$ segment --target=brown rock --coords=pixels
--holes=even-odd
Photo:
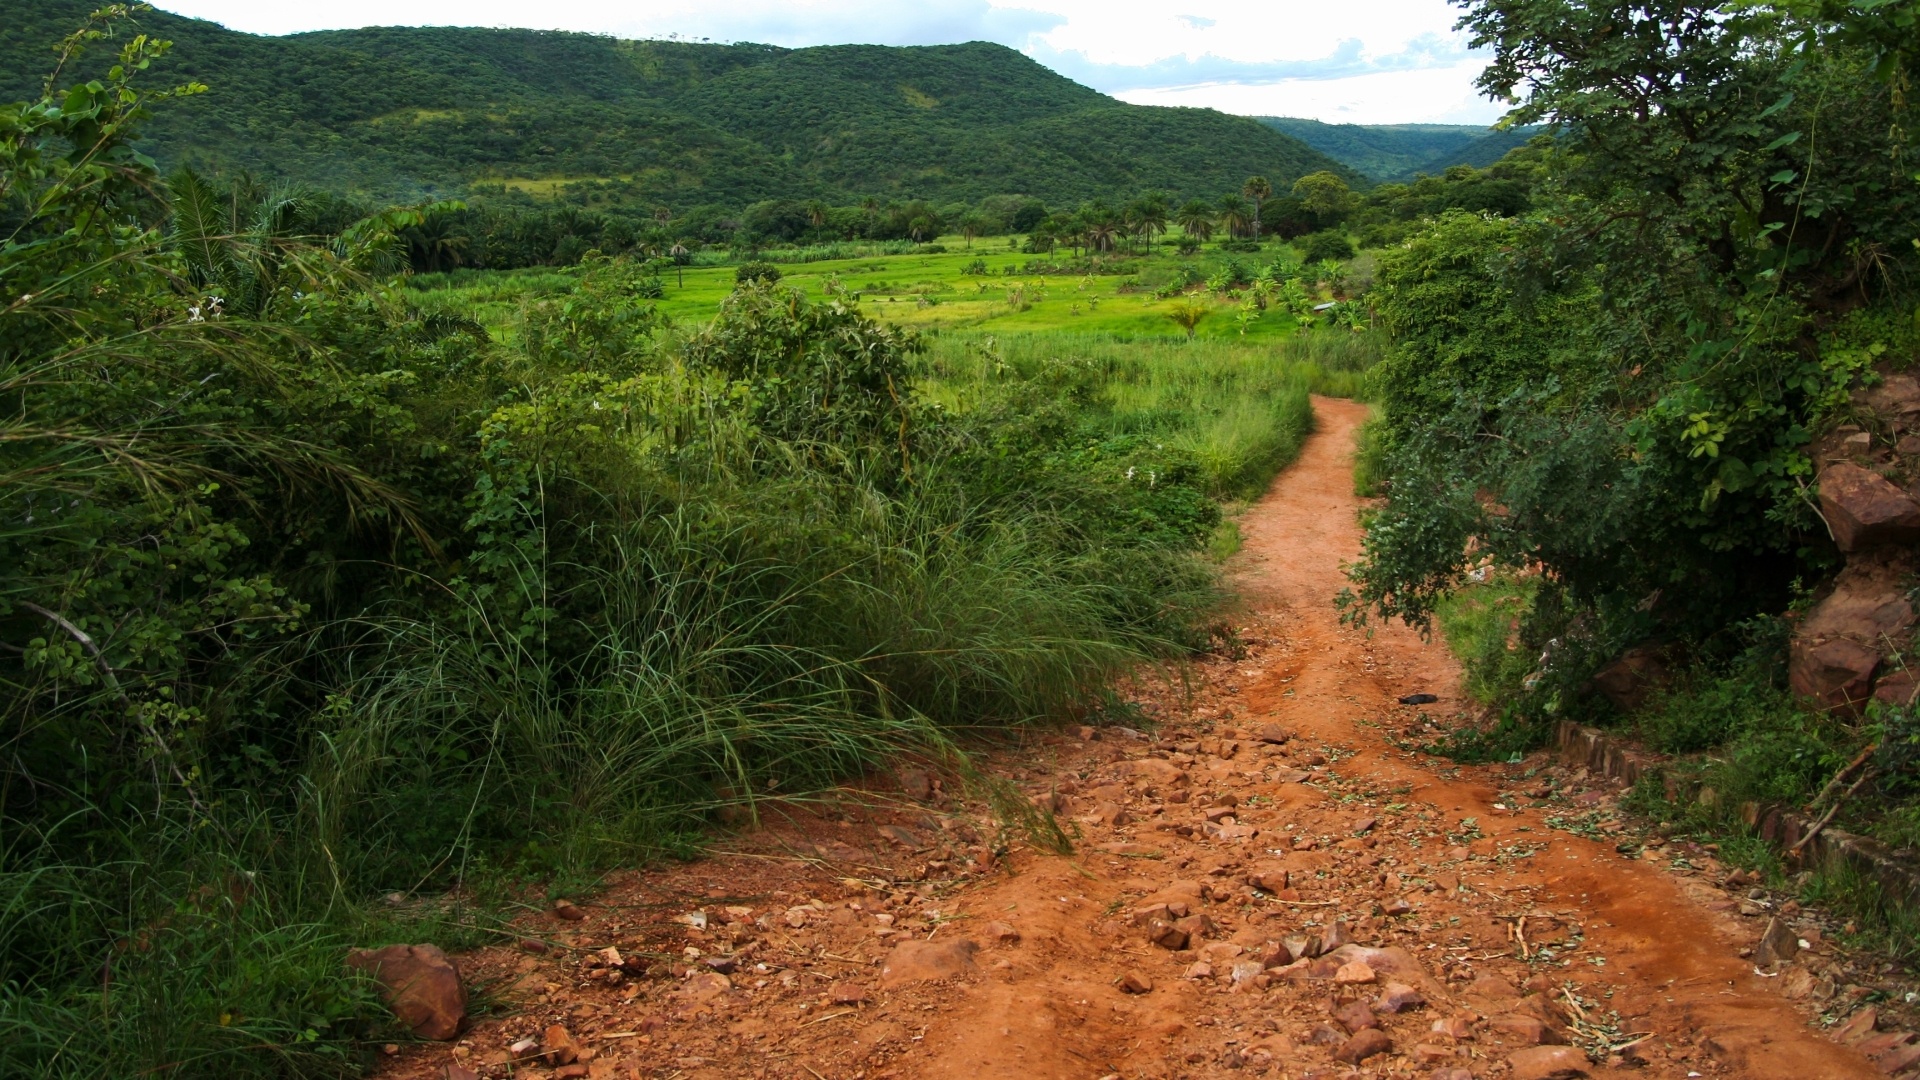
[[[1382,914],[1391,917],[1396,917],[1408,914],[1413,911],[1413,905],[1405,898],[1387,900],[1381,906]]]
[[[549,1076],[554,1080],[585,1080],[591,1076],[591,1070],[588,1064],[576,1063],[563,1066],[553,1071]]]
[[[1175,951],[1186,948],[1189,940],[1187,933],[1166,919],[1154,918],[1147,925],[1147,937],[1151,943],[1162,948]]]
[[[1153,984],[1150,978],[1143,974],[1135,971],[1129,971],[1121,977],[1117,984],[1121,992],[1129,994],[1143,994],[1150,993],[1153,989]]]
[[[472,1069],[457,1063],[453,1063],[446,1066],[445,1071],[445,1080],[480,1080],[480,1075]]]
[[[1519,1051],[1509,1056],[1512,1080],[1570,1080],[1588,1075],[1590,1063],[1584,1054],[1572,1048],[1563,1046],[1539,1046]]]
[[[566,1027],[554,1023],[546,1028],[540,1042],[542,1054],[551,1065],[565,1065],[578,1061],[581,1056],[581,1049]]]
[[[1260,729],[1255,738],[1264,743],[1277,745],[1286,743],[1293,737],[1291,732],[1277,724],[1267,724]]]
[[[836,1005],[858,1005],[868,1001],[868,992],[864,987],[856,983],[836,982],[829,987],[828,992],[829,1003]]]
[[[920,802],[928,801],[932,797],[933,791],[931,779],[925,771],[917,769],[904,769],[899,772],[898,777],[901,791],[907,798]]]
[[[1466,989],[1466,996],[1496,1001],[1519,998],[1519,992],[1510,982],[1498,976],[1486,975],[1475,979]]]
[[[1425,998],[1419,991],[1412,987],[1400,982],[1388,982],[1379,998],[1374,1002],[1373,1007],[1376,1011],[1391,1014],[1396,1014],[1425,1004]]]
[[[1344,923],[1336,921],[1323,930],[1320,943],[1315,955],[1324,956],[1352,942]]]
[[[1376,1028],[1368,1028],[1358,1032],[1333,1051],[1333,1057],[1337,1060],[1350,1064],[1357,1064],[1371,1057],[1392,1050],[1392,1041],[1386,1033]]]
[[[1377,974],[1371,966],[1360,960],[1353,960],[1341,965],[1334,974],[1334,981],[1343,984],[1355,985],[1371,983],[1376,980]]]
[[[732,983],[729,977],[717,972],[707,971],[693,973],[686,978],[675,993],[693,1003],[705,1002],[731,989]]]
[[[1879,650],[1848,639],[1838,638],[1805,646],[1797,639],[1791,650],[1790,683],[1796,694],[1827,711],[1857,712],[1870,697],[1873,677],[1881,661]]]
[[[1916,615],[1906,595],[1915,566],[1914,554],[1904,549],[1877,549],[1850,558],[1827,592],[1801,620],[1792,642],[1789,675],[1795,692],[1829,710],[1857,710],[1871,692],[1871,683],[1884,650],[1902,650],[1910,639]]]
[[[1880,1071],[1890,1076],[1897,1075],[1920,1062],[1920,1043],[1911,1043],[1876,1055],[1871,1055],[1871,1060]]]
[[[1799,952],[1797,936],[1789,925],[1778,916],[1769,919],[1766,927],[1753,953],[1753,961],[1758,966],[1770,968],[1793,960]]]
[[[1408,952],[1400,947],[1374,948],[1349,944],[1321,957],[1316,966],[1330,963],[1335,966],[1326,974],[1330,976],[1337,971],[1339,966],[1351,961],[1360,961],[1373,970],[1377,976],[1386,976],[1408,984],[1429,994],[1435,993],[1440,989],[1427,973],[1423,965]]]
[[[1874,700],[1891,705],[1903,707],[1913,705],[1920,696],[1920,676],[1910,670],[1903,669],[1883,674],[1876,682],[1872,696]]]
[[[1174,921],[1174,926],[1187,935],[1189,942],[1217,936],[1218,931],[1212,919],[1204,913],[1196,913]]]
[[[921,981],[958,977],[978,970],[972,956],[979,946],[966,938],[939,942],[911,940],[900,943],[889,954],[882,967],[881,982],[884,987],[893,987]]]
[[[382,996],[395,1015],[417,1035],[425,1039],[448,1040],[458,1035],[465,1018],[467,995],[457,968],[441,949],[432,945],[395,945],[376,950],[352,950],[347,959],[348,966],[369,975],[380,985]]]
[[[1633,712],[1642,707],[1651,693],[1668,682],[1670,677],[1663,649],[1642,646],[1630,649],[1591,676],[1593,686],[1617,708],[1624,712]]]
[[[1558,1045],[1564,1041],[1550,1025],[1538,1017],[1516,1012],[1492,1018],[1488,1023],[1492,1029],[1526,1045]]]
[[[1022,940],[1020,932],[1009,924],[1001,921],[989,921],[982,929],[984,934],[989,940],[1002,944],[1016,944]]]
[[[1427,1080],[1475,1080],[1470,1070],[1458,1067],[1436,1069]]]
[[[557,918],[568,921],[582,921],[588,916],[585,909],[575,904],[570,900],[563,898],[555,901],[551,913]]]
[[[1435,1020],[1429,1031],[1457,1041],[1467,1041],[1473,1038],[1471,1021],[1465,1017],[1455,1016]]]
[[[1350,1033],[1356,1033],[1361,1030],[1380,1027],[1379,1020],[1364,1002],[1354,1001],[1340,1007],[1334,1011],[1333,1018],[1343,1026]]]
[[[1296,960],[1318,956],[1318,942],[1308,937],[1302,936],[1292,936],[1284,939],[1281,943]]]
[[[1308,1042],[1317,1045],[1342,1045],[1348,1040],[1347,1034],[1333,1024],[1323,1022],[1318,1024],[1309,1032]]]
[[[1870,1006],[1855,1013],[1835,1031],[1833,1037],[1836,1041],[1848,1044],[1858,1042],[1874,1032],[1878,1023],[1877,1008]]]
[[[1457,1056],[1454,1048],[1429,1044],[1419,1044],[1414,1047],[1413,1056],[1422,1063],[1431,1064],[1437,1062],[1450,1060]]]
[[[1821,510],[1840,549],[1845,552],[1860,551],[1870,547],[1911,543],[1920,539],[1920,505],[1880,474],[1850,463],[1837,463],[1821,471],[1819,481]]]

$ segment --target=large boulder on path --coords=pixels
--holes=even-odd
[[[885,960],[881,971],[881,986],[889,988],[925,981],[958,977],[978,970],[973,957],[979,945],[967,939],[952,939],[939,942],[920,940],[905,941],[894,947]]]
[[[1820,473],[1819,480],[1821,510],[1840,549],[1846,553],[1880,546],[1920,542],[1920,503],[1880,474],[1853,464],[1843,462],[1831,465]]]
[[[1875,678],[1884,656],[1904,649],[1911,637],[1916,615],[1907,597],[1907,582],[1916,567],[1913,555],[1906,550],[1880,549],[1853,557],[1837,577],[1829,593],[1816,603],[1797,628],[1790,652],[1789,675],[1793,692],[1823,710],[1858,712],[1873,692]]]
[[[359,949],[348,953],[347,966],[371,976],[380,986],[383,998],[396,1016],[421,1038],[445,1041],[458,1035],[466,1017],[467,994],[455,965],[439,947],[431,945],[395,945],[375,950]]]

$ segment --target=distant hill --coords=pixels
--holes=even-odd
[[[1451,165],[1466,164],[1485,168],[1541,131],[1538,127],[1501,131],[1484,126],[1424,124],[1386,125],[1327,124],[1316,120],[1282,117],[1257,117],[1260,122],[1297,139],[1376,181],[1405,180],[1418,173],[1438,174]]]
[[[908,48],[845,46],[799,49],[616,39],[575,33],[455,28],[380,28],[261,38],[157,11],[140,17],[140,30],[177,43],[154,85],[197,77],[213,92],[164,107],[149,127],[149,151],[164,163],[291,178],[391,199],[453,193],[484,180],[539,194],[567,181],[599,179],[603,203],[737,206],[771,197],[977,199],[992,194],[1026,194],[1057,204],[1157,189],[1176,197],[1217,196],[1259,173],[1283,189],[1303,173],[1329,168],[1359,183],[1362,177],[1295,138],[1254,120],[1213,111],[1127,105],[1064,78],[1010,49],[987,43]],[[0,22],[0,93],[15,99],[34,93],[50,61],[49,46],[81,20],[97,0],[34,0]],[[104,44],[82,62],[82,71],[106,66],[111,52]]]

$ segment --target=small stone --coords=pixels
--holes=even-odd
[[[1475,1080],[1472,1074],[1468,1069],[1457,1067],[1436,1069],[1427,1080]]]
[[[1512,1013],[1490,1019],[1489,1026],[1524,1044],[1533,1046],[1563,1043],[1562,1039],[1550,1026],[1539,1018],[1522,1013]]]
[[[937,942],[913,940],[901,942],[889,953],[882,967],[881,980],[883,987],[893,987],[921,981],[958,977],[978,970],[972,956],[979,947],[973,942],[964,938]]]
[[[512,1060],[523,1060],[534,1056],[538,1050],[539,1041],[531,1038],[523,1038],[512,1043],[509,1048],[509,1054]]]
[[[1340,1007],[1334,1011],[1333,1016],[1351,1035],[1365,1029],[1380,1027],[1379,1021],[1365,1003],[1354,1001]]]
[[[1286,743],[1293,737],[1291,732],[1277,724],[1269,724],[1262,727],[1256,737],[1259,741],[1269,744],[1278,745]]]
[[[1341,965],[1334,975],[1335,983],[1354,985],[1372,983],[1378,978],[1373,968],[1364,961],[1354,960]]]
[[[1433,1033],[1458,1041],[1465,1041],[1473,1039],[1472,1024],[1467,1018],[1456,1016],[1436,1019],[1429,1030]]]
[[[1874,1032],[1878,1023],[1877,1008],[1870,1006],[1855,1013],[1835,1031],[1833,1037],[1836,1041],[1848,1044],[1858,1042]]]
[[[445,1080],[480,1080],[480,1075],[472,1069],[457,1063],[446,1065],[445,1072]]]
[[[551,1065],[566,1065],[578,1061],[581,1055],[580,1048],[566,1027],[559,1024],[552,1024],[545,1029],[540,1042],[542,1054]]]
[[[1382,914],[1392,917],[1402,916],[1410,913],[1414,910],[1412,904],[1404,898],[1399,898],[1387,901],[1381,905]]]
[[[1336,1060],[1349,1064],[1357,1064],[1371,1057],[1391,1050],[1392,1041],[1386,1033],[1376,1028],[1362,1029],[1333,1051],[1333,1056]]]
[[[1419,1061],[1425,1064],[1432,1064],[1438,1062],[1451,1060],[1456,1056],[1456,1052],[1450,1047],[1441,1046],[1430,1044],[1419,1044],[1414,1047],[1413,1056]]]
[[[1233,964],[1230,970],[1230,978],[1232,985],[1237,986],[1251,985],[1257,979],[1265,973],[1265,967],[1259,961],[1241,961]]]
[[[555,901],[551,913],[557,918],[568,921],[583,921],[587,916],[586,910],[567,899],[562,898]]]
[[[688,976],[676,992],[680,996],[695,1003],[708,1001],[731,989],[732,983],[729,977],[721,973],[708,971],[695,973]]]
[[[518,947],[525,952],[533,954],[545,954],[548,950],[548,944],[540,939],[532,938],[522,938],[517,943]]]
[[[1345,945],[1350,944],[1352,940],[1344,923],[1336,921],[1324,930],[1315,956],[1323,956]]]
[[[930,778],[925,771],[916,769],[905,769],[898,774],[901,791],[908,798],[918,802],[926,802],[931,798],[933,790]]]
[[[1511,1069],[1511,1080],[1571,1080],[1588,1075],[1590,1064],[1584,1053],[1567,1046],[1539,1046],[1518,1051],[1507,1058]]]
[[[1465,992],[1468,997],[1495,1000],[1517,999],[1520,995],[1517,989],[1507,980],[1495,975],[1486,975],[1478,978],[1469,985]]]
[[[585,1080],[591,1076],[591,1069],[587,1064],[575,1063],[558,1068],[550,1074],[552,1080]]]
[[[1420,692],[1399,697],[1398,702],[1403,705],[1414,706],[1436,703],[1439,699],[1435,694]]]
[[[1155,918],[1148,923],[1147,931],[1148,939],[1152,944],[1171,951],[1175,951],[1186,948],[1188,941],[1188,934],[1175,925],[1163,919]]]
[[[1117,985],[1122,992],[1128,994],[1143,994],[1150,993],[1153,989],[1153,982],[1145,975],[1135,971],[1129,971],[1120,978]]]
[[[985,937],[992,941],[1002,944],[1015,944],[1022,940],[1020,932],[1009,924],[1001,921],[989,921],[982,929]]]
[[[831,1005],[860,1005],[869,999],[866,989],[859,984],[846,982],[835,982],[828,988],[828,998]]]
[[[1174,921],[1174,926],[1187,935],[1189,943],[1218,935],[1218,930],[1212,919],[1204,913],[1196,913]]]
[[[1389,981],[1385,986],[1381,995],[1373,1004],[1374,1011],[1390,1014],[1396,1014],[1425,1004],[1425,998],[1418,990],[1403,983]]]
[[[1772,968],[1782,963],[1789,962],[1797,956],[1799,949],[1797,937],[1784,919],[1775,916],[1769,920],[1754,951],[1753,960],[1756,965],[1766,968]]]
[[[1309,1032],[1308,1042],[1316,1045],[1340,1045],[1345,1043],[1348,1038],[1347,1034],[1339,1028],[1329,1023],[1322,1022],[1318,1024]]]
[[[1362,836],[1372,831],[1377,824],[1377,819],[1373,817],[1365,817],[1355,822],[1351,833],[1356,836]]]
[[[1292,936],[1283,939],[1281,943],[1292,956],[1296,960],[1313,957],[1319,955],[1318,942],[1310,938],[1302,936]]]

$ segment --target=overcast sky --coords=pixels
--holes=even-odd
[[[1443,0],[1168,0],[678,0],[328,0],[322,3],[263,3],[258,0],[158,0],[157,7],[254,33],[281,34],[306,30],[399,24],[522,27],[587,31],[632,38],[661,37],[759,42],[788,46],[853,43],[909,45],[988,40],[1011,46],[1070,78],[1128,101],[1145,104],[1209,106],[1233,113],[1301,116],[1349,123],[1492,122],[1503,110],[1477,95],[1471,84],[1481,65],[1452,27],[1458,11]]]

